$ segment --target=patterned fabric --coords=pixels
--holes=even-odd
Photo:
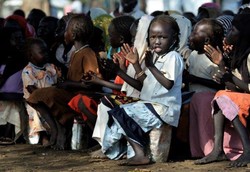
[[[41,68],[36,66],[31,63],[29,63],[23,70],[22,74],[23,86],[24,94],[24,98],[26,99],[28,98],[30,94],[27,89],[26,87],[29,85],[33,85],[37,87],[38,88],[42,88],[51,86],[57,82],[57,73],[54,65],[52,64],[45,64],[43,68],[42,66]]]
[[[28,92],[27,87],[29,85],[33,85],[37,87],[38,88],[42,88],[49,87],[56,83],[57,81],[57,72],[54,65],[48,63],[41,67],[36,66],[29,62],[29,63],[23,70],[22,74],[23,86],[24,94],[24,98],[27,99],[30,97],[30,93]],[[42,118],[38,111],[37,111],[29,105],[27,103],[26,106],[27,112],[29,116],[29,128],[28,126],[29,132],[29,142],[32,144],[37,144],[39,140],[39,136],[38,132],[42,131],[46,131],[46,128],[43,126],[49,126],[42,122],[45,120],[41,120]]]
[[[107,112],[113,117],[114,121],[110,127],[106,127],[102,148],[102,150],[109,158],[114,159],[118,159],[127,152],[127,143],[122,141],[123,136],[127,136],[131,139],[145,148],[149,141],[149,136],[145,134],[154,128],[160,128],[162,124],[162,120],[155,116],[160,115],[152,112],[147,106],[144,102],[139,101],[139,102],[132,103],[119,106]]]

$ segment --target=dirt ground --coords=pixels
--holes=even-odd
[[[141,166],[119,166],[119,161],[94,159],[91,159],[88,153],[83,151],[57,151],[52,149],[44,148],[40,145],[16,144],[17,145],[0,146],[0,172],[10,172],[14,171],[21,172],[28,172],[51,171],[60,172],[73,171],[79,171],[83,172],[90,171],[110,171],[114,172],[118,171],[125,172],[162,172],[166,171],[171,172],[182,172],[186,171],[188,172],[192,171],[197,172],[219,172],[223,171],[232,172],[236,171],[239,172],[250,172],[250,167],[236,168],[228,168],[227,166],[229,162],[220,162],[204,165],[194,165],[193,162],[195,160],[184,160],[172,161],[165,163],[157,163],[149,165]]]

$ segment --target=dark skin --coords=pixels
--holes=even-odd
[[[62,88],[85,88],[85,89],[90,87],[92,85],[88,84],[91,82],[83,82],[86,80],[90,80],[88,78],[91,72],[98,73],[100,72],[98,71],[87,71],[84,75],[83,79],[82,77],[82,82],[79,82],[67,80],[61,83],[57,84],[57,87]],[[64,34],[64,39],[67,45],[68,44],[74,44],[76,51],[82,47],[88,44],[87,43],[87,42],[78,41],[74,39],[76,35],[76,33],[73,33],[72,30],[73,29],[72,26],[75,21],[71,21],[67,24],[66,29],[66,30]],[[100,77],[99,75],[98,77]],[[87,76],[87,79],[86,78]]]
[[[150,37],[149,43],[152,50],[158,55],[162,55],[169,51],[170,46],[175,43],[176,39],[174,32],[171,27],[171,26],[164,23],[158,22],[154,22],[151,26],[149,30],[149,39]],[[162,84],[166,89],[170,89],[173,87],[174,81],[168,79],[158,70],[154,64],[153,59],[153,54],[151,51],[147,51],[145,57],[145,65],[154,76],[160,84]],[[133,141],[126,137],[127,140],[130,144],[135,152],[135,156],[127,160],[120,165],[141,165],[150,163],[150,159],[148,157],[145,153],[143,148],[137,143]],[[137,75],[141,73],[142,69],[139,63],[139,57],[138,53],[136,49],[132,49],[128,44],[124,44],[122,51],[126,54],[126,58],[133,66],[135,70]],[[134,79],[130,77],[124,77],[123,74],[124,74],[120,69],[119,75],[129,84],[138,90],[142,89],[144,79],[148,76],[144,73],[136,78],[138,79]]]
[[[48,143],[46,139],[46,142],[42,145],[46,147],[52,146],[56,149],[63,149],[63,143],[61,143],[60,139],[56,139],[61,137],[59,137],[59,136],[62,130],[58,125],[56,121],[52,118],[45,105],[44,105],[40,103],[37,104],[29,104],[33,107],[40,113],[49,126],[50,127],[46,126],[45,127],[50,134],[50,138]],[[46,63],[46,59],[48,55],[47,48],[44,42],[39,44],[35,44],[31,45],[30,52],[28,53],[30,62],[35,65],[41,67]],[[30,94],[36,90],[37,89],[39,89],[34,85],[28,85],[26,88]]]
[[[126,80],[130,80],[134,79],[132,78],[126,74],[126,69],[127,71],[125,64],[125,58],[127,54],[127,53],[122,46],[124,42],[124,39],[116,30],[113,24],[110,24],[108,31],[109,31],[109,36],[110,42],[112,47],[115,48],[121,47],[122,49],[123,50],[119,53],[117,53],[113,54],[113,60],[114,64],[112,65],[112,69],[114,69],[115,73],[116,73],[121,76],[126,78]],[[120,91],[122,86],[121,84],[115,84],[112,82],[107,81],[102,79],[102,78],[97,77],[94,72],[91,71],[87,73],[89,80],[84,81],[87,82],[89,82],[113,89],[114,90]],[[136,25],[132,24],[130,28],[130,32],[135,38],[136,33],[136,29],[137,29]],[[130,41],[133,42],[134,40]]]
[[[226,79],[225,75],[229,75],[224,64],[222,56],[221,50],[210,45],[208,45],[204,48],[209,55],[213,62],[217,63],[220,67],[220,70],[214,77],[217,82],[221,82],[224,78],[227,88],[233,91],[238,91],[249,93],[250,91],[248,87],[248,83],[246,83],[233,75],[231,75]],[[215,144],[212,152],[205,157],[196,161],[195,164],[205,164],[217,161],[227,160],[225,154],[223,150],[223,142],[224,124],[225,118],[218,106],[215,106],[214,121],[215,132],[214,139]],[[232,167],[242,167],[247,165],[250,161],[250,142],[248,130],[241,122],[238,115],[232,121],[233,125],[240,137],[242,142],[243,148],[243,152],[241,156],[237,159],[229,164]],[[240,36],[238,31],[235,27],[230,34],[236,36]],[[235,40],[236,43],[239,40]],[[238,88],[236,90],[236,85]]]
[[[122,13],[128,13],[132,12],[136,5],[137,5],[138,1],[136,0],[121,0],[121,4],[123,8],[123,12],[121,12],[120,14],[119,9],[117,9],[114,11],[114,15],[116,16],[120,16],[124,14]]]
[[[211,26],[203,23],[199,24],[199,22],[194,28],[194,29],[191,34],[189,40],[189,45],[190,49],[198,51],[198,54],[203,54],[205,53],[209,58],[209,56],[204,48],[206,45],[210,43],[210,38],[212,34],[212,31]],[[186,80],[189,82],[203,85],[207,86],[216,90],[219,90],[224,88],[224,84],[218,83],[212,80],[202,78],[186,73],[186,75],[184,75],[184,80]]]

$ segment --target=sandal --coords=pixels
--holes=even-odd
[[[0,145],[10,145],[14,144],[14,141],[10,138],[5,137],[1,137],[0,140]]]

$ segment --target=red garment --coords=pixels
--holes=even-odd
[[[86,108],[91,114],[96,116],[97,114],[97,107],[98,105],[96,101],[92,99],[87,96],[80,94],[77,95],[71,99],[69,103],[68,104],[73,110],[83,115],[82,116],[82,117],[85,122],[88,118],[87,115],[82,112],[79,108],[78,104],[80,99],[82,99],[82,101],[84,104]]]
[[[11,15],[7,17],[6,20],[6,21],[9,20],[13,20],[17,22],[23,30],[25,34],[26,38],[33,37],[34,33],[33,34],[31,30],[28,26],[28,24],[25,18],[21,16],[17,15]]]

